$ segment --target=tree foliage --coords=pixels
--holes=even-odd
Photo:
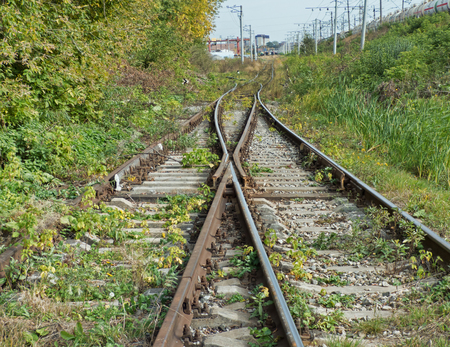
[[[280,45],[281,44],[277,41],[273,41],[269,42],[265,45],[269,48],[278,49]]]
[[[98,104],[103,95],[102,91],[114,68],[122,59],[135,58],[144,66],[163,67],[181,65],[184,61],[180,57],[187,53],[191,44],[204,38],[212,29],[212,20],[220,0],[158,0],[154,1],[138,0],[1,0],[0,8],[0,125],[15,127],[35,119],[42,121],[83,122],[101,119],[102,113],[98,108]]]

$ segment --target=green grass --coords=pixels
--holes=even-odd
[[[33,255],[22,264],[13,264],[15,268],[29,275],[37,271],[42,271],[41,281],[33,284],[18,280],[13,286],[13,290],[5,290],[0,298],[0,345],[5,346],[27,346],[32,338],[36,346],[54,345],[55,340],[61,345],[67,338],[84,346],[89,346],[125,344],[135,339],[143,339],[144,333],[152,332],[164,317],[165,311],[161,311],[156,297],[151,296],[147,297],[139,293],[150,287],[164,287],[169,290],[174,284],[174,271],[170,271],[168,275],[162,275],[157,269],[156,264],[149,264],[147,259],[163,256],[165,248],[149,244],[131,244],[118,251],[99,253],[95,248],[88,253],[84,252],[78,253],[72,249],[59,246],[39,255]],[[129,261],[132,268],[115,267],[114,264],[121,261]],[[66,262],[61,262],[60,253],[65,253]],[[161,298],[163,305],[169,305],[163,294]],[[139,309],[146,317],[135,314]],[[23,299],[17,301],[19,290]],[[119,302],[118,306],[114,304],[115,299]],[[92,306],[92,302],[99,304]],[[80,328],[74,324],[81,324]]]
[[[144,242],[122,243],[125,238],[146,238],[146,211],[144,207],[134,213],[110,208],[93,206],[85,210],[75,211],[61,219],[64,228],[58,237],[81,237],[88,232],[103,238],[111,235],[111,231],[117,230],[113,236],[125,227],[133,228],[135,219],[142,220],[143,233],[123,233],[123,237],[114,239],[114,247],[102,240],[93,246],[89,252],[84,252],[60,243],[53,246],[45,244],[45,249],[31,254],[22,262],[13,261],[5,268],[6,278],[0,280],[4,290],[0,298],[0,345],[23,346],[29,345],[44,346],[72,341],[74,345],[93,346],[126,346],[155,333],[155,329],[163,320],[171,299],[170,290],[176,287],[176,276],[181,271],[188,258],[182,249],[185,240],[177,233],[181,231],[173,226],[178,223],[189,220],[189,213],[200,211],[214,197],[208,188],[199,188],[200,195],[166,197],[167,205],[157,214],[151,216],[158,220],[166,220],[167,236],[158,245]],[[163,288],[161,295],[147,296],[143,294],[148,288]],[[25,281],[28,276],[40,272],[40,279],[32,283]],[[100,252],[101,247],[113,247],[110,251]],[[162,268],[169,269],[168,273],[160,272]],[[235,297],[236,302],[242,299]]]
[[[401,312],[388,318],[376,318],[366,321],[354,323],[351,329],[357,332],[361,332],[373,336],[381,337],[384,331],[390,331],[397,330],[401,332],[405,332],[412,338],[407,342],[403,341],[396,344],[395,346],[413,346],[417,347],[428,346],[431,339],[433,346],[447,346],[449,337],[449,325],[450,323],[448,314],[443,313],[441,310],[442,301],[431,304],[419,304],[415,303],[406,305],[403,309],[407,313]],[[422,295],[426,297],[428,293]]]
[[[304,100],[305,111],[321,113],[332,123],[343,125],[358,136],[367,150],[376,146],[394,162],[401,164],[403,169],[449,188],[450,181],[449,116],[447,97],[449,88],[450,76],[446,68],[450,51],[450,37],[448,30],[450,19],[449,14],[440,14],[435,16],[412,19],[405,22],[389,26],[389,30],[381,30],[373,40],[368,40],[365,50],[361,53],[355,50],[339,57],[322,55],[317,57],[300,60],[291,58],[288,62],[289,68],[293,75],[292,89],[300,96],[307,95]]]
[[[325,153],[359,178],[389,199],[410,214],[419,219],[426,225],[448,239],[450,235],[446,232],[450,229],[450,216],[448,212],[450,205],[450,191],[432,181],[417,176],[405,170],[402,165],[392,161],[378,147],[370,151],[366,150],[362,145],[360,137],[356,137],[344,126],[332,124],[322,115],[316,113],[312,115],[308,113],[296,113],[296,106],[288,106],[289,111],[285,111],[280,119],[294,129],[298,128],[298,124],[302,124],[302,129],[296,133],[310,140]]]
[[[357,138],[361,140],[363,150],[377,149],[385,159],[392,163],[397,163],[398,167],[420,177],[434,182],[445,188],[450,187],[450,135],[450,108],[445,97],[435,97],[428,99],[413,100],[405,98],[392,106],[380,103],[373,99],[368,100],[355,89],[350,88],[345,90],[337,90],[317,92],[314,96],[314,101],[304,104],[305,109],[314,114],[320,114],[322,119],[337,125],[342,126],[348,131],[352,131]]]
[[[156,140],[168,133],[178,131],[178,114],[185,99],[162,88],[158,91],[147,94],[139,87],[125,87],[112,84],[102,90],[104,97],[99,104],[101,119],[88,122],[77,122],[66,117],[62,114],[56,114],[46,119],[31,121],[21,126],[0,128],[0,212],[0,231],[4,236],[13,234],[15,239],[20,234],[29,235],[33,234],[42,238],[39,234],[52,226],[47,222],[59,220],[58,214],[64,214],[68,208],[62,203],[62,199],[72,199],[87,191],[105,175]],[[177,145],[184,147],[194,142],[184,136]],[[30,242],[38,242],[39,240],[31,238]]]
[[[450,237],[447,232],[450,228],[449,201],[450,148],[448,147],[450,130],[448,115],[450,110],[445,98],[435,85],[430,89],[428,84],[423,90],[433,90],[438,96],[417,99],[417,95],[404,90],[396,96],[391,106],[388,101],[377,101],[375,91],[354,81],[346,75],[351,67],[351,62],[357,58],[350,55],[339,57],[323,55],[309,57],[290,57],[285,64],[291,82],[276,112],[276,116],[300,135],[319,147],[322,151],[386,197],[444,237]],[[382,82],[379,76],[372,79]]]

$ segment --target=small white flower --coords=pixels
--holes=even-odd
[[[113,298],[115,294],[112,292],[110,292],[109,295],[110,298]]]

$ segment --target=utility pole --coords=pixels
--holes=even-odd
[[[250,41],[250,56],[252,62],[253,60],[253,53],[252,38],[252,34],[251,25],[246,25],[244,28],[244,30],[249,31]]]
[[[361,43],[360,50],[362,51],[364,48],[365,39],[366,25],[366,20],[367,4],[367,0],[364,0],[363,18],[363,23],[361,35]]]
[[[252,41],[252,36],[251,25],[249,25],[250,31],[250,51],[251,61],[253,61],[253,56]]]
[[[239,5],[236,5],[232,6],[227,6],[231,11],[233,13],[238,13],[238,14],[240,21],[240,40],[241,58],[241,62],[243,65],[244,61],[244,49],[243,30],[243,14],[242,5],[238,6]]]
[[[242,5],[240,5],[240,26],[241,44],[241,63],[244,64],[244,48],[243,31],[243,20]]]
[[[335,7],[334,30],[334,39],[333,48],[333,52],[334,56],[336,54],[337,44],[337,9],[338,5],[337,0],[335,0]]]
[[[316,17],[315,22],[314,30],[315,44],[315,53],[317,56],[317,42],[318,44],[317,40],[318,42],[317,33],[317,23],[318,19]]]
[[[359,24],[362,24],[362,6],[359,6]]]
[[[380,0],[380,26],[382,23],[382,17],[383,19],[382,12],[382,0]]]
[[[304,29],[302,35],[302,40],[304,44],[304,53],[306,56],[307,52],[307,46],[305,40],[307,38],[306,25],[304,25]]]
[[[331,35],[334,35],[334,31],[332,30],[334,29],[333,22],[334,24],[333,19],[333,12],[331,12],[331,20],[330,24],[331,30]]]
[[[321,41],[322,39],[322,23],[320,19],[319,24],[319,32],[320,34],[319,35]]]
[[[294,23],[294,24],[299,26],[303,24],[304,25],[303,32],[303,37],[301,41],[299,36],[300,32],[301,31],[297,31],[298,35],[298,55],[300,55],[300,42],[304,40],[303,39],[305,36],[306,24],[309,24],[307,23]],[[306,47],[305,48],[306,50]],[[306,51],[305,52],[306,54]]]
[[[351,25],[350,16],[349,0],[347,0],[347,6],[348,22],[348,31],[350,31],[351,30],[350,25]]]
[[[258,52],[257,51],[257,46],[256,37],[255,40],[255,44],[254,53],[255,61],[257,61]]]

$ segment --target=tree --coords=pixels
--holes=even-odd
[[[312,35],[311,35],[307,33],[304,37],[300,45],[300,48],[303,53],[307,55],[310,55],[315,53],[315,41]]]
[[[269,48],[278,49],[280,45],[278,41],[272,41],[274,42],[269,42],[265,45]]]
[[[100,119],[102,115],[98,110],[98,103],[103,96],[102,90],[112,75],[111,71],[125,59],[130,59],[143,67],[173,68],[188,63],[186,57],[191,46],[205,38],[213,28],[212,21],[221,0],[119,0],[1,0],[0,5],[0,101],[0,126],[18,126],[37,118],[43,121],[57,117],[62,121],[81,122]]]

